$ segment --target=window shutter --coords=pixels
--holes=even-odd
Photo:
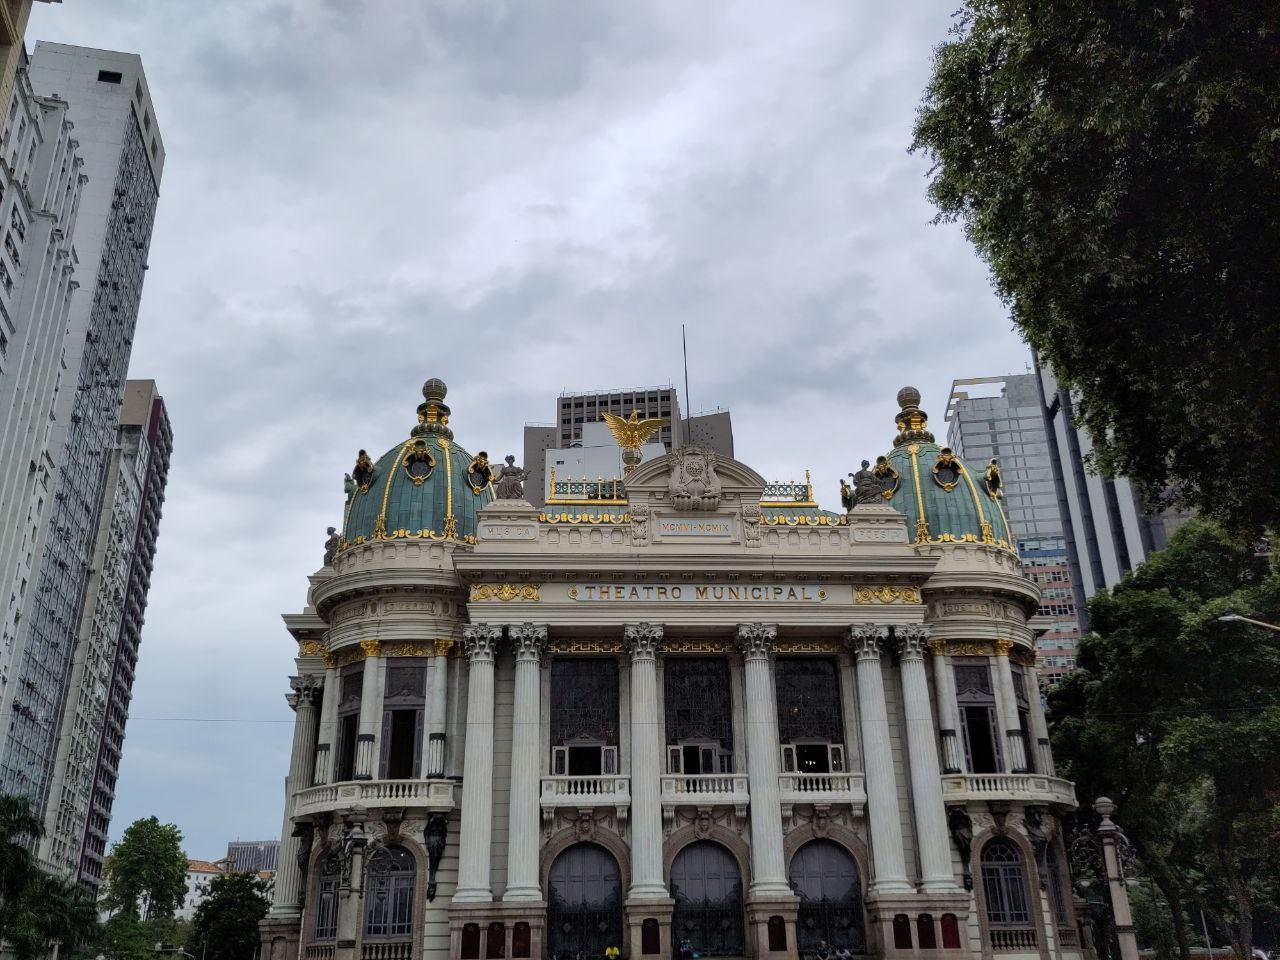
[[[796,767],[795,746],[788,744],[784,744],[781,748],[781,758],[782,772],[787,773],[795,773]]]

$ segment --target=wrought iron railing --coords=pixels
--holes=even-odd
[[[626,504],[627,498],[623,480],[619,478],[605,478],[599,477],[593,480],[584,477],[576,480],[572,479],[557,478],[553,466],[550,471],[548,504],[563,503],[599,503]]]
[[[804,483],[792,481],[787,482],[775,481],[771,483],[766,483],[761,498],[761,505],[766,506],[817,506],[814,500],[810,472],[806,470]]]
[[[1019,952],[1038,949],[1037,940],[1037,933],[1034,927],[1020,928],[1004,928],[994,927],[990,929],[991,944],[994,951]]]
[[[801,899],[797,916],[797,946],[801,956],[815,956],[819,945],[825,941],[829,949],[829,954],[844,948],[854,954],[865,953],[865,933],[863,908],[860,902],[834,902],[826,899],[820,900]]]
[[[569,903],[552,892],[547,909],[547,948],[548,956],[569,960],[576,957],[602,957],[607,947],[621,945],[623,938],[623,914],[621,900],[612,896],[602,903],[586,904]]]
[[[672,918],[673,939],[677,944],[687,939],[700,955],[706,957],[733,957],[745,955],[745,941],[743,919],[743,907],[740,897],[717,901],[692,901],[677,895]]]

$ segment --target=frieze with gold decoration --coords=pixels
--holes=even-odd
[[[483,602],[492,601],[509,602],[517,600],[536,602],[540,601],[540,584],[514,584],[508,583],[496,584],[478,583],[472,585],[469,599],[473,602]]]
[[[552,641],[550,645],[551,653],[556,654],[618,654],[623,652],[623,646],[620,641],[612,640],[588,639],[558,639]]]
[[[298,653],[299,657],[316,656],[321,656],[324,652],[324,646],[320,641],[312,639],[308,639],[300,641]]]
[[[855,604],[871,604],[875,603],[886,604],[920,604],[922,600],[919,588],[912,586],[902,586],[881,585],[877,586],[859,586],[855,588]]]

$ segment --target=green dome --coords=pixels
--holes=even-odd
[[[399,539],[457,540],[474,544],[479,510],[494,499],[487,456],[483,451],[474,457],[455,442],[448,426],[450,410],[443,402],[447,389],[443,382],[432,378],[423,387],[424,402],[418,406],[418,422],[405,442],[395,446],[375,462],[362,450],[347,484],[348,494],[342,538],[342,548],[374,540]]]
[[[899,432],[890,453],[878,459],[874,469],[881,482],[892,486],[892,493],[885,497],[893,507],[905,515],[917,543],[975,542],[991,544],[1016,553],[1015,540],[1010,531],[1000,501],[1003,494],[998,464],[990,475],[988,465],[975,474],[947,448],[938,446],[927,428],[927,416],[918,406],[919,392],[907,386],[897,395],[901,410],[896,419]]]

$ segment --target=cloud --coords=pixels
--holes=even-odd
[[[109,5],[37,5],[27,37],[140,52],[169,150],[131,374],[156,378],[171,411],[176,442],[112,831],[152,812],[182,826],[192,856],[217,856],[228,839],[277,836],[290,735],[284,695],[295,649],[278,616],[299,610],[357,448],[385,451],[411,426],[423,379],[445,378],[459,442],[471,450],[520,451],[523,423],[550,419],[559,391],[680,381],[680,324],[688,326],[692,407],[733,410],[738,456],[770,479],[798,478],[810,468],[823,500],[835,506],[837,478],[890,444],[897,388],[914,382],[939,427],[952,378],[1022,371],[1027,358],[970,247],[955,227],[931,225],[923,159],[905,153],[933,47],[945,37],[950,11],[936,4],[614,3],[442,0],[429,4],[366,2],[357,18],[337,0],[231,0],[217,5],[120,0]],[[165,719],[194,716],[265,722],[206,725]]]

